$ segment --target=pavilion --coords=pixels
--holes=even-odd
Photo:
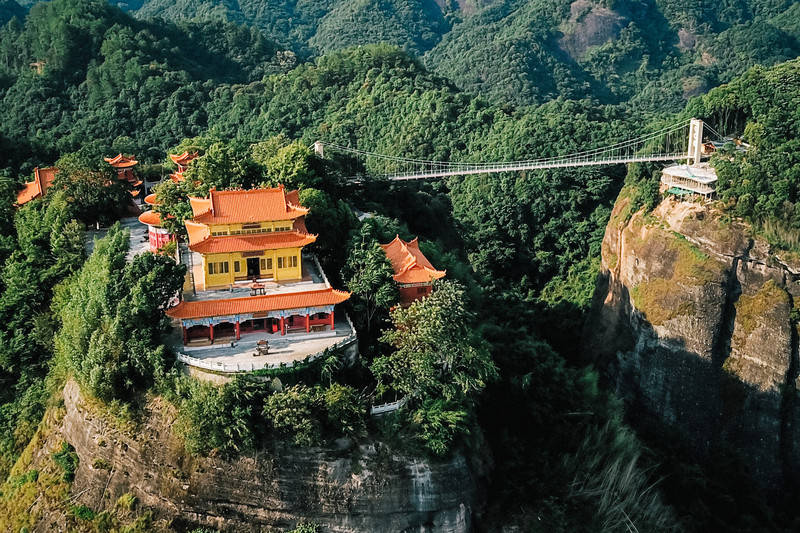
[[[139,163],[133,156],[126,156],[121,153],[112,158],[104,157],[104,160],[112,166],[117,172],[118,178],[122,181],[126,181],[130,184],[132,188],[130,192],[131,196],[135,198],[139,196],[141,191],[140,191],[139,187],[144,183],[136,177],[133,171],[133,167]]]

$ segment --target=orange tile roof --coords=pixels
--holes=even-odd
[[[58,169],[51,167],[40,169],[37,166],[34,170],[34,180],[30,182],[25,183],[23,189],[17,194],[17,205],[22,205],[45,194],[47,190],[51,187]]]
[[[160,215],[154,211],[150,210],[143,213],[138,217],[140,223],[152,226],[161,227],[162,221]]]
[[[295,219],[308,213],[308,209],[290,202],[286,198],[297,198],[295,191],[286,193],[283,186],[275,188],[221,191],[211,190],[208,198],[190,198],[190,202],[194,216],[193,221],[208,224],[242,223],[267,221],[290,220]]]
[[[139,162],[132,156],[130,157],[122,155],[121,153],[116,156],[111,158],[104,158],[105,161],[109,163],[112,167],[117,168],[127,168],[135,166]]]
[[[167,310],[166,314],[173,318],[182,319],[203,318],[282,310],[299,309],[310,307],[318,307],[339,304],[351,297],[349,292],[327,288],[313,291],[273,294],[259,296],[225,299],[193,301],[183,301],[174,307]]]
[[[186,229],[189,240],[189,245],[190,247],[198,244],[211,237],[209,227],[203,224],[193,222],[189,220],[185,220],[184,225]]]
[[[198,156],[198,152],[189,153],[188,151],[184,151],[182,154],[172,155],[174,154],[169,154],[170,159],[176,164],[181,166],[185,166],[194,159]]]
[[[215,236],[209,237],[196,244],[188,246],[191,250],[202,254],[236,252],[245,252],[300,247],[307,245],[316,241],[317,236],[291,231],[266,234],[237,235],[227,236]]]
[[[445,275],[445,271],[436,270],[420,250],[417,237],[409,242],[403,241],[398,235],[389,243],[381,246],[389,259],[395,272],[393,278],[399,283],[424,283],[439,279]]]
[[[148,195],[144,197],[144,202],[149,205],[158,205],[158,202],[156,198],[156,195],[157,194],[153,193]]]

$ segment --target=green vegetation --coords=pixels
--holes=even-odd
[[[754,294],[745,294],[741,295],[735,305],[736,309],[736,324],[742,328],[735,337],[743,341],[747,337],[758,327],[760,321],[766,317],[769,312],[781,306],[789,307],[790,303],[790,298],[788,293],[777,285],[773,280],[769,280],[763,285],[759,291]]]
[[[94,252],[80,270],[56,288],[53,309],[61,325],[54,339],[56,356],[67,363],[79,382],[98,398],[106,401],[132,399],[135,393],[163,378],[168,366],[166,349],[161,343],[161,336],[170,326],[162,311],[183,283],[185,268],[164,255],[147,253],[136,256],[131,262],[126,263],[129,235],[115,224],[104,238],[95,242]]]
[[[72,482],[74,479],[75,471],[79,462],[79,458],[74,449],[68,442],[62,442],[61,448],[53,454],[52,458],[56,465],[61,469],[63,473],[62,477],[65,482]]]
[[[794,60],[772,68],[755,67],[739,78],[691,102],[686,112],[700,116],[719,126],[721,133],[740,132],[751,148],[745,152],[737,151],[732,145],[722,151],[712,160],[719,176],[719,196],[730,208],[733,214],[747,218],[774,244],[787,249],[797,249],[800,236],[800,178],[797,169],[800,164],[797,147],[800,130],[800,118],[793,112],[800,90],[800,60]]]
[[[357,318],[361,323],[363,329],[367,335],[372,335],[376,327],[384,325],[386,316],[390,307],[396,304],[399,298],[397,287],[392,277],[394,273],[391,264],[374,236],[370,235],[370,224],[364,224],[360,232],[354,236],[354,242],[351,242],[349,254],[342,273],[348,290],[353,293],[353,306]]]
[[[253,25],[302,57],[339,50],[355,45],[389,43],[421,56],[426,66],[469,92],[482,93],[501,103],[538,104],[560,97],[577,99],[589,97],[608,102],[630,102],[639,109],[679,111],[687,99],[728,81],[754,64],[770,65],[791,59],[800,53],[798,10],[791,0],[768,2],[761,0],[724,1],[720,4],[686,2],[682,0],[575,2],[515,0],[503,2],[408,0],[385,0],[378,2],[331,0],[313,2],[292,0],[225,3],[206,0],[147,0],[127,4],[140,17],[162,16],[167,20],[228,20]]]
[[[298,446],[314,446],[344,435],[356,437],[362,436],[365,429],[367,408],[364,399],[351,387],[337,383],[310,387],[302,383],[286,386],[273,387],[272,383],[241,376],[221,387],[183,377],[176,385],[179,414],[178,427],[186,442],[187,452],[208,455],[213,449],[228,456],[249,452],[261,446],[270,439],[287,440]]]
[[[790,2],[745,0],[705,6],[684,1],[572,3],[404,1],[371,2],[130,2],[140,16],[161,12],[167,20],[136,20],[99,0],[56,0],[34,6],[25,22],[11,20],[0,31],[0,359],[0,477],[7,478],[0,499],[0,529],[31,528],[36,515],[24,513],[40,492],[51,502],[65,501],[69,487],[56,463],[32,471],[30,450],[43,444],[38,428],[50,396],[69,374],[113,412],[134,414],[145,394],[163,394],[178,407],[177,427],[190,453],[247,454],[279,441],[301,446],[325,444],[339,437],[382,440],[398,451],[437,458],[487,445],[495,458],[488,523],[554,531],[668,530],[682,525],[704,531],[753,524],[750,506],[733,506],[740,484],[711,484],[698,467],[659,497],[654,473],[661,457],[646,450],[622,421],[622,406],[598,386],[597,375],[582,366],[577,340],[592,294],[603,234],[619,189],[627,202],[611,221],[615,226],[660,200],[651,165],[469,176],[400,186],[367,177],[357,188],[344,177],[395,170],[393,166],[343,157],[331,149],[322,160],[307,147],[318,139],[402,157],[459,161],[509,160],[582,151],[658,129],[693,95],[734,78],[755,63],[774,63],[798,55],[798,9]],[[180,285],[183,272],[165,257],[146,254],[126,262],[127,237],[113,227],[87,260],[82,225],[109,224],[121,215],[127,193],[100,157],[133,152],[151,177],[169,170],[164,151],[200,150],[181,185],[168,181],[157,190],[167,225],[178,230],[189,213],[188,196],[226,187],[286,184],[313,210],[306,223],[320,237],[313,246],[333,284],[355,292],[349,310],[358,324],[361,362],[349,367],[337,353],[293,371],[269,373],[270,381],[240,377],[221,387],[197,381],[176,373],[159,337],[167,325],[161,310]],[[732,213],[748,217],[780,246],[796,247],[797,221],[797,61],[769,69],[759,68],[689,104],[682,116],[699,116],[752,144],[746,156],[727,149],[715,157],[722,196]],[[450,280],[423,302],[389,312],[397,300],[386,261],[377,246],[395,237],[420,237],[421,249]],[[14,210],[16,185],[30,178],[31,168],[56,163],[63,170],[46,198]],[[674,252],[681,275],[700,285],[714,264],[689,243],[676,240]],[[462,92],[397,47],[383,44],[340,50],[297,64],[311,53],[379,39],[422,54],[424,64],[488,98]],[[135,503],[120,500],[113,512],[73,513],[89,520],[80,527],[111,530]],[[407,397],[405,407],[378,420],[367,415],[368,404]],[[667,287],[640,287],[639,297],[660,303]],[[251,21],[267,34],[220,21]],[[131,530],[149,527],[145,516]],[[694,488],[691,502],[680,491]],[[29,65],[42,60],[41,74]]]

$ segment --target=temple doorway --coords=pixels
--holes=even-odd
[[[246,262],[247,266],[247,274],[248,278],[256,277],[256,278],[260,277],[260,269],[259,258],[247,258]]]

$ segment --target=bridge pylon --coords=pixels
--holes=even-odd
[[[687,165],[695,165],[701,162],[702,148],[702,142],[704,125],[703,120],[692,118],[690,122],[687,158]]]

